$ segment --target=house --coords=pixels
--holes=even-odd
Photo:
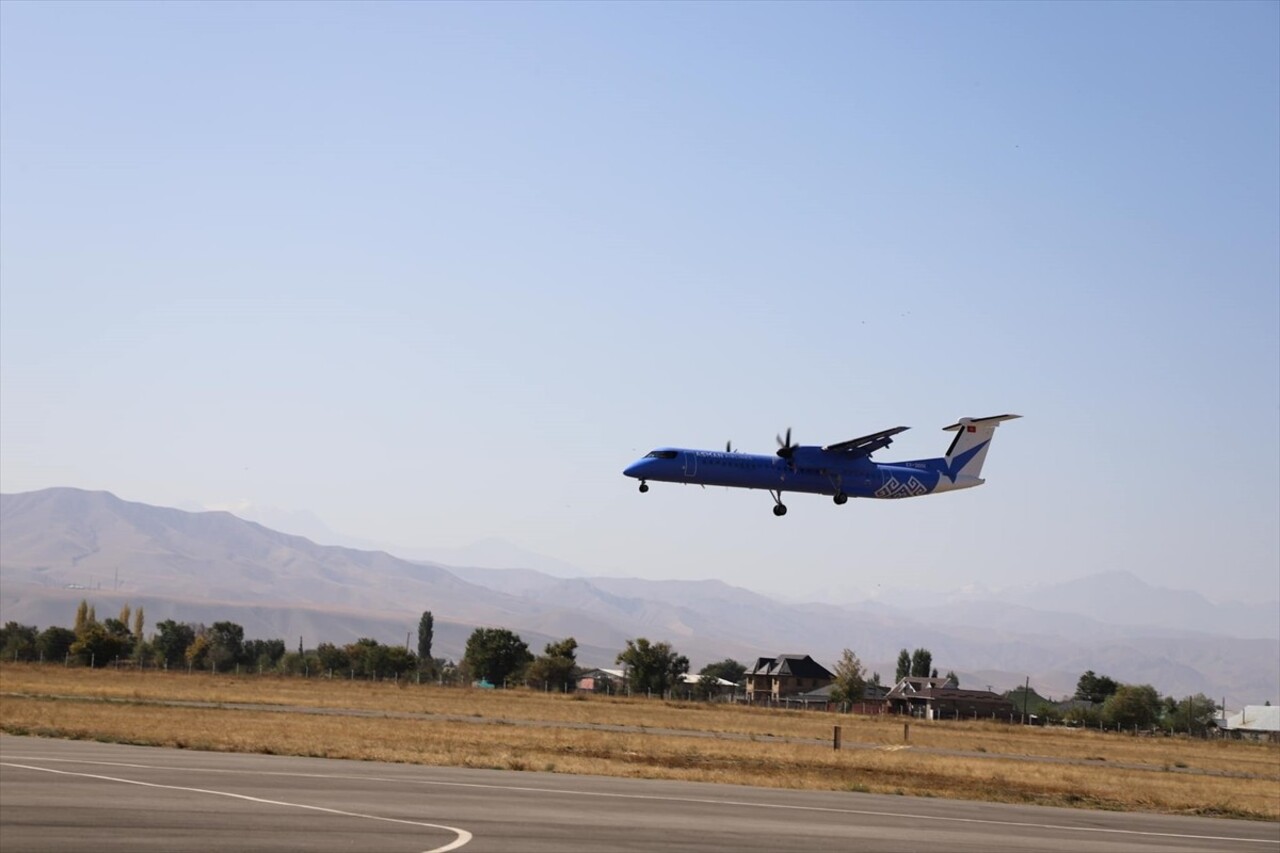
[[[995,719],[1012,721],[1018,713],[1009,699],[987,690],[961,690],[949,679],[939,678],[905,677],[889,691],[884,699],[888,712],[930,719]]]
[[[691,673],[685,673],[681,678],[680,682],[672,687],[672,694],[681,698],[692,698],[703,695],[708,698],[719,697],[733,697],[738,685],[731,681],[717,677],[713,678],[707,686],[706,694],[701,693],[702,675]]]
[[[832,698],[832,692],[836,686],[834,682],[817,689],[785,697],[780,701],[784,706],[833,711],[846,710],[852,713],[869,714],[879,714],[884,712],[884,700],[888,692],[888,688],[875,683],[866,683],[864,690],[862,700],[848,705],[837,704]]]
[[[769,701],[775,702],[783,698],[824,687],[834,681],[834,674],[812,659],[809,655],[784,654],[774,658],[758,658],[754,667],[745,673],[747,702]]]
[[[1248,705],[1240,712],[1215,721],[1218,726],[1229,736],[1280,741],[1280,706],[1260,705]]]
[[[614,694],[625,691],[626,676],[622,670],[612,669],[593,668],[581,672],[576,683],[577,689],[581,691]]]

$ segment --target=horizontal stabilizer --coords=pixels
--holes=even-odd
[[[977,427],[981,425],[988,424],[993,426],[1003,421],[1020,418],[1020,415],[1012,414],[1002,414],[1004,415],[991,416],[979,418],[962,418],[957,423],[944,427],[944,431],[957,431],[964,427],[968,426]]]
[[[822,447],[823,451],[842,453],[858,457],[867,456],[875,451],[886,447],[892,443],[892,437],[908,429],[904,425],[868,435]]]

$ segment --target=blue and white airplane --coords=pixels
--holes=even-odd
[[[887,499],[913,497],[983,485],[979,475],[998,423],[1021,416],[1008,414],[979,418],[963,418],[943,430],[957,433],[944,457],[880,464],[870,460],[870,454],[891,444],[893,437],[909,428],[902,426],[827,446],[792,445],[790,429],[776,440],[780,446],[775,456],[738,453],[727,444],[725,452],[676,448],[657,448],[625,469],[623,474],[640,480],[639,492],[649,491],[648,480],[655,481],[768,490],[775,501],[774,514],[782,517],[788,510],[782,500],[783,491],[831,495],[837,505],[844,505],[850,496]]]

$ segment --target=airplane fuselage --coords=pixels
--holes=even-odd
[[[891,444],[894,437],[908,428],[901,426],[824,446],[792,444],[790,429],[776,438],[780,449],[773,455],[737,453],[727,445],[725,451],[660,447],[626,468],[624,475],[640,480],[639,491],[647,493],[651,481],[768,490],[775,501],[774,514],[781,517],[788,511],[782,499],[784,491],[830,495],[836,504],[845,504],[850,497],[897,499],[974,487],[986,482],[979,476],[994,430],[1001,422],[1019,417],[1007,414],[980,418],[963,418],[943,430],[956,433],[944,457],[885,463],[872,462],[870,454]]]
[[[945,459],[921,460],[897,463],[876,463],[865,457],[847,461],[832,461],[831,454],[798,449],[790,460],[776,456],[679,448],[660,448],[627,468],[624,474],[642,480],[768,490],[776,492],[798,492],[838,496],[891,499],[915,496],[981,485],[983,479],[963,475],[949,476]]]

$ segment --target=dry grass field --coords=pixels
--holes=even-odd
[[[0,668],[0,731],[200,749],[287,754],[442,765],[708,781],[779,787],[842,790],[1280,820],[1280,745],[1243,742],[1156,738],[976,722],[912,722],[909,743],[903,743],[903,720],[620,697],[579,696],[317,679],[72,669],[5,663]],[[832,726],[841,724],[846,750],[831,750]],[[173,706],[173,702],[216,703],[209,707]],[[216,707],[233,703],[260,708]]]

